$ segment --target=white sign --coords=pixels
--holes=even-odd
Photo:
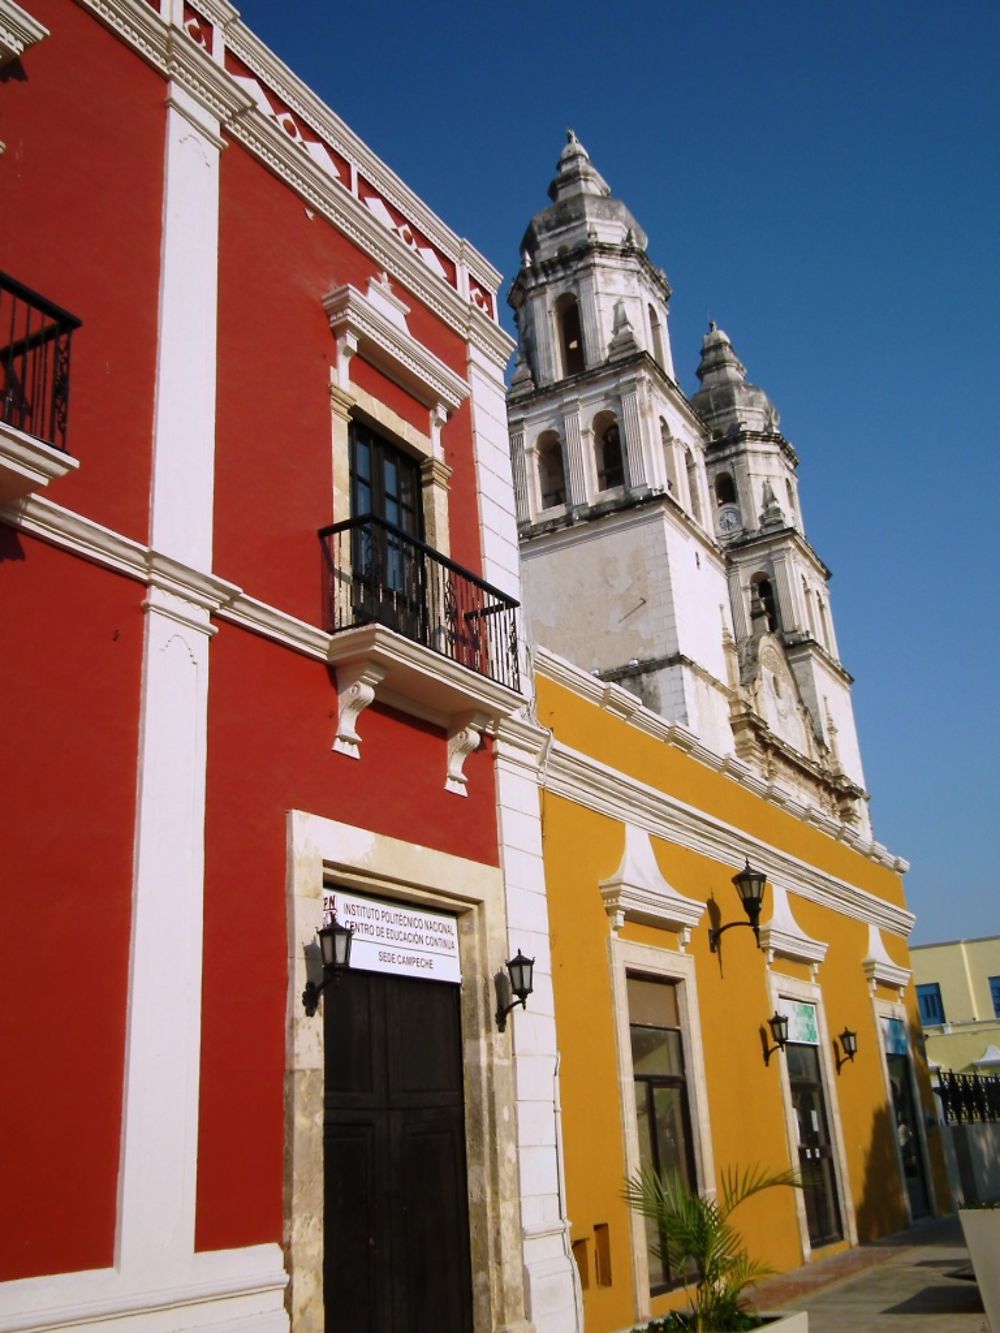
[[[350,964],[352,968],[458,983],[461,979],[456,917],[406,906],[397,903],[366,898],[337,888],[327,888],[323,895],[323,922],[328,925],[335,912],[340,924],[354,927]]]

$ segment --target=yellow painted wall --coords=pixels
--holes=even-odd
[[[625,1162],[610,960],[611,928],[597,884],[617,869],[625,843],[622,823],[549,791],[543,796],[543,829],[559,1043],[568,1211],[574,1241],[586,1241],[592,1264],[585,1299],[587,1333],[630,1328],[637,1318],[632,1279],[631,1230],[622,1194]],[[715,1169],[760,1163],[774,1171],[793,1165],[777,1059],[765,1067],[758,1031],[771,1012],[765,961],[748,929],[726,933],[719,956],[709,952],[707,913],[687,948],[695,960]],[[560,741],[897,905],[905,905],[901,878],[759,798],[674,748],[601,710],[561,685],[538,678],[539,719]],[[906,1220],[875,1011],[861,964],[868,947],[867,925],[795,896],[792,909],[802,930],[830,945],[819,975],[831,1036],[848,1025],[859,1033],[859,1054],[834,1080],[841,1115],[849,1186],[862,1239],[899,1229]],[[794,1193],[783,1189],[753,1199],[735,1216],[755,1255],[780,1271],[803,1261]],[[660,872],[680,894],[707,902],[714,896],[725,922],[743,917],[731,879],[734,869],[683,847],[652,839]],[[609,1227],[612,1284],[596,1286],[592,1260],[594,1227]],[[679,947],[676,933],[627,922],[620,938],[670,950]],[[906,941],[890,937],[885,940],[894,962],[908,966]],[[808,968],[778,958],[774,971],[808,978]],[[911,1030],[919,1034],[912,986],[906,1000]],[[653,1303],[655,1314],[683,1302],[672,1294]],[[937,1163],[938,1198],[946,1199],[943,1171]],[[921,1092],[932,1109],[930,1090]]]

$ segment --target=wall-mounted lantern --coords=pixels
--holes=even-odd
[[[784,1049],[788,1041],[789,1023],[788,1017],[776,1011],[772,1017],[768,1020],[768,1024],[774,1045],[768,1046],[765,1038],[764,1051],[765,1065],[769,1064],[770,1056],[776,1052]]]
[[[837,1060],[836,1069],[838,1073],[844,1063],[853,1062],[857,1053],[857,1033],[846,1027],[838,1038],[843,1054],[837,1054]]]
[[[323,967],[323,981],[317,985],[312,979],[307,982],[301,998],[307,1016],[315,1016],[321,992],[331,983],[336,983],[349,967],[354,926],[341,926],[334,913],[329,923],[317,932]]]
[[[506,966],[509,978],[509,990],[516,998],[505,1005],[499,997],[496,1018],[498,1029],[501,1033],[506,1030],[507,1016],[512,1009],[518,1006],[526,1007],[526,1000],[533,990],[533,969],[535,960],[526,958],[519,949],[515,957],[507,961]],[[502,973],[498,980],[502,981]]]
[[[760,943],[759,930],[759,921],[762,909],[767,877],[765,873],[752,868],[747,857],[745,868],[733,877],[732,882],[736,888],[748,920],[744,921],[735,921],[711,930],[709,934],[710,951],[717,952],[719,939],[726,930],[741,926],[749,926],[753,931],[759,948]]]

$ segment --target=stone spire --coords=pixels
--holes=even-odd
[[[703,342],[697,374],[702,386],[692,398],[692,403],[706,422],[715,437],[742,430],[777,432],[780,416],[765,392],[747,381],[745,368],[737,356],[728,335],[712,321]]]
[[[625,204],[613,196],[609,185],[593,165],[588,152],[572,130],[567,130],[567,140],[558,159],[556,175],[547,189],[551,204],[534,216],[521,242],[522,268],[527,269],[535,262],[553,257],[562,249],[598,242],[624,247],[626,243],[644,252],[647,247],[647,236]]]
[[[588,153],[572,129],[567,129],[567,143],[560,155],[557,168],[558,174],[549,185],[548,194],[552,202],[559,202],[572,196],[586,194],[605,197],[611,194],[609,185],[593,166]]]

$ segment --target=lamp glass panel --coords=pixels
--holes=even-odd
[[[352,933],[350,929],[340,927],[334,938],[335,960],[335,967],[346,967],[349,962],[352,940]]]
[[[766,875],[751,868],[740,872],[733,880],[742,902],[745,906],[749,904],[759,905],[762,903],[766,881]]]
[[[326,927],[318,933],[324,967],[334,966],[336,962],[336,951],[335,936],[331,927]]]
[[[531,993],[532,989],[534,960],[528,959],[519,951],[515,958],[508,962],[508,967],[513,993],[520,997]]]

